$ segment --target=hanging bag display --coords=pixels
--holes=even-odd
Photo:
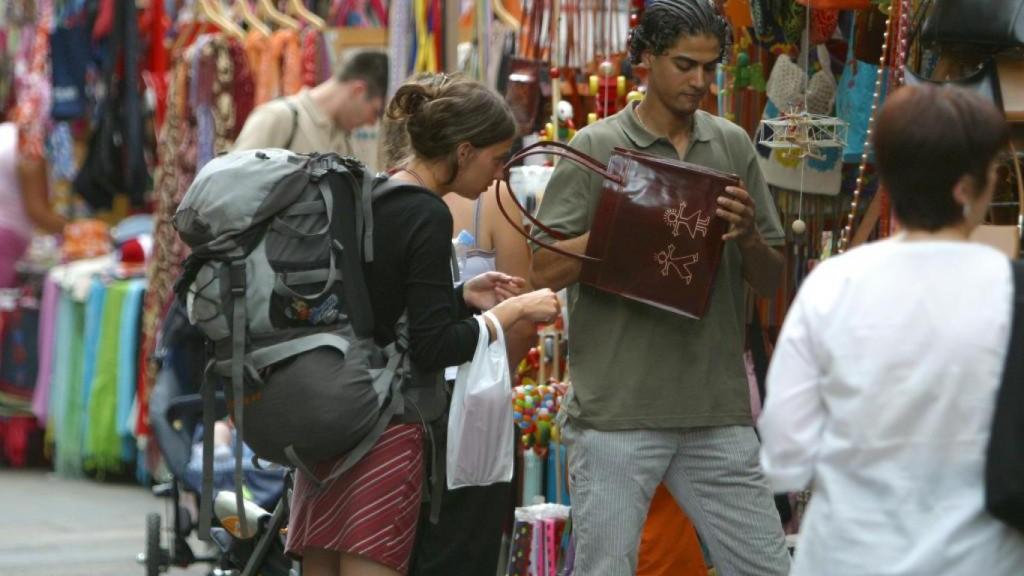
[[[795,108],[802,108],[806,96],[807,113],[825,115],[831,114],[836,94],[836,81],[831,71],[829,54],[824,45],[818,45],[816,52],[822,68],[808,79],[803,69],[784,54],[777,59],[767,84],[768,101],[762,118],[768,119],[777,117]],[[839,193],[842,177],[842,152],[837,148],[820,149],[815,156],[801,157],[801,151],[796,148],[771,148],[759,145],[757,149],[760,166],[767,182],[771,185],[789,190],[801,190],[812,194],[835,195]]]
[[[847,62],[838,84],[836,103],[836,116],[848,124],[847,142],[843,152],[843,161],[847,163],[859,163],[864,152],[867,139],[867,128],[870,120],[874,89],[878,68],[878,55],[873,62],[858,56],[855,43],[857,25],[855,21],[847,56]],[[888,91],[888,78],[882,80],[878,106],[883,103]],[[873,158],[873,151],[869,151],[869,159]]]
[[[584,262],[580,283],[691,318],[701,319],[707,311],[724,245],[721,237],[727,232],[727,223],[716,215],[718,197],[725,194],[725,187],[740,185],[736,176],[693,164],[653,156],[632,150],[616,148],[605,165],[567,145],[544,141],[525,148],[510,159],[505,168],[505,181],[508,186],[511,167],[528,156],[555,155],[576,163],[602,177],[602,188],[585,255],[571,253],[528,237],[541,247]],[[556,239],[564,238],[532,216],[522,206],[518,206],[524,216],[538,229]],[[508,221],[514,223],[502,203],[499,195],[499,209]]]
[[[511,481],[513,473],[514,453],[514,431],[511,380],[503,328],[493,314],[487,312],[476,318],[479,325],[479,336],[475,354],[471,361],[460,366],[453,390],[447,432],[446,468],[448,490],[471,486],[482,486]],[[485,316],[493,324],[496,332],[496,340],[491,344]]]
[[[924,22],[922,33],[923,40],[937,43],[978,45],[996,49],[1020,47],[1024,45],[1024,0],[942,0],[934,3],[934,6]]]
[[[1020,352],[1024,345],[1024,264],[1016,262],[1012,264],[1014,283],[1014,293],[1011,335],[1005,361],[1002,380],[995,404],[995,409],[986,459],[985,478],[986,507],[991,515],[1024,532],[1024,428],[1024,356]]]
[[[928,83],[949,85],[976,93],[994,102],[997,106],[1002,107],[1002,95],[1000,87],[1000,80],[995,62],[991,60],[987,60],[976,70],[961,78],[941,81],[936,81],[922,77],[915,72],[906,67],[903,68],[905,84],[910,86]]]
[[[1019,212],[1017,225],[988,224],[977,226],[970,239],[995,247],[1012,259],[1019,257],[1021,236],[1021,226],[1024,221],[1024,180],[1015,148],[1011,142],[1010,146],[1013,157],[1012,165],[1015,175]],[[933,84],[941,86],[951,86],[971,91],[990,99],[998,106],[1002,106],[1001,99],[1000,80],[997,74],[996,63],[992,60],[988,60],[976,71],[962,79],[938,82],[920,77],[907,67],[903,68],[906,85],[911,86],[923,84]]]
[[[130,196],[133,207],[142,207],[150,180],[145,158],[145,148],[143,142],[143,105],[138,83],[139,41],[134,3],[118,1],[111,43],[111,51],[104,65],[104,85],[107,91],[99,113],[98,125],[90,138],[88,154],[74,182],[74,190],[95,210],[111,209],[115,195],[124,194]],[[123,77],[116,82],[114,72],[119,56],[123,56]]]

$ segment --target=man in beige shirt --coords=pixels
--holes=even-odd
[[[388,70],[388,59],[386,54],[375,52],[360,52],[349,58],[335,76],[312,88],[305,88],[297,94],[268,102],[256,108],[250,115],[235,142],[234,150],[264,148],[285,148],[299,153],[332,152],[344,155],[353,155],[350,133],[360,127],[376,123],[382,115],[387,88]]]

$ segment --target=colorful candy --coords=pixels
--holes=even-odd
[[[558,428],[554,421],[560,407],[561,391],[554,385],[537,385],[531,382],[517,387],[513,391],[513,417],[521,432],[523,445],[528,448],[532,448],[541,455],[545,452],[549,443],[553,440],[557,441],[561,437]]]

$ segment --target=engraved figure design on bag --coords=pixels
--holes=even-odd
[[[670,270],[674,270],[679,277],[688,285],[692,282],[693,276],[689,266],[695,264],[699,261],[699,252],[683,256],[675,256],[676,245],[670,244],[667,249],[657,253],[654,256],[655,261],[661,266],[660,272],[662,276],[669,276]]]
[[[703,212],[699,210],[687,216],[683,216],[688,203],[681,201],[678,209],[666,209],[664,215],[664,221],[672,230],[672,235],[676,237],[680,236],[680,226],[685,226],[694,240],[699,232],[703,237],[707,236],[709,224],[711,220],[711,216],[701,217]]]

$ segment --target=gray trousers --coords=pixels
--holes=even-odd
[[[739,426],[654,430],[603,431],[574,426],[570,419],[562,434],[568,449],[569,478],[576,549],[576,576],[632,576],[636,572],[639,541],[649,505],[658,484],[663,482],[693,523],[708,549],[719,576],[783,576],[788,574],[790,563],[781,523],[772,494],[758,464],[759,443],[752,427]]]

